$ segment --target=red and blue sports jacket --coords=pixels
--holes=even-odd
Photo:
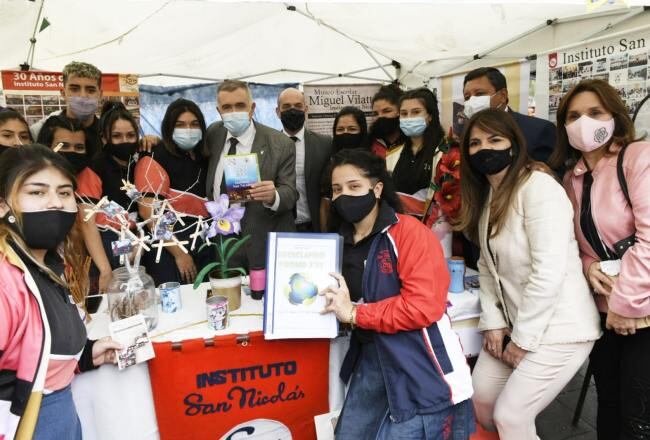
[[[451,327],[451,323],[446,311],[449,274],[441,246],[433,232],[413,217],[395,213],[393,222],[373,239],[364,269],[362,287],[364,302],[357,307],[356,321],[358,327],[374,331],[373,338],[378,352],[388,398],[391,420],[397,423],[408,420],[418,414],[434,413],[469,399],[473,393],[470,370],[462,351],[459,339]],[[350,371],[341,371],[342,378],[347,381]]]

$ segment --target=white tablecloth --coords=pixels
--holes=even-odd
[[[146,364],[141,364],[119,371],[114,365],[105,365],[96,370],[76,376],[72,384],[73,395],[82,426],[84,440],[123,440],[158,439],[159,436],[148,369]],[[181,287],[183,309],[173,314],[159,313],[159,325],[150,333],[155,342],[176,341],[197,338],[209,338],[215,335],[240,334],[263,330],[263,303],[242,294],[242,307],[232,313],[229,328],[218,332],[213,331],[203,322],[191,325],[206,319],[205,296],[209,284],[205,283],[195,292],[190,285]],[[349,344],[349,338],[337,338],[330,343],[329,394],[330,410],[340,409],[344,398],[344,385],[338,377],[338,373]],[[465,292],[460,294],[449,294],[450,304],[448,313],[452,321],[469,322],[478,315],[478,293]],[[99,311],[87,326],[89,338],[96,339],[108,335],[109,318],[106,312],[107,302],[105,298]],[[473,331],[459,331],[464,347],[476,346],[475,325]],[[465,354],[474,354],[471,349]],[[475,339],[470,341],[463,338]]]

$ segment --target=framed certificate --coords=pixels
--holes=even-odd
[[[317,294],[327,286],[338,282],[328,273],[333,272],[341,273],[343,238],[337,234],[305,233],[278,233],[272,232],[268,234],[267,259],[267,280],[264,316],[264,333],[266,339],[319,338],[335,338],[338,333],[338,323],[334,313],[320,314],[325,306],[325,298]]]

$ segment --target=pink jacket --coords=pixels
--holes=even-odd
[[[49,327],[38,289],[32,277],[16,253],[5,243],[0,243],[0,376],[5,377],[3,386],[13,390],[9,395],[9,400],[0,399],[0,440],[15,440],[31,439],[38,415],[49,361],[50,345],[50,336]]]
[[[591,198],[593,219],[601,239],[610,249],[614,248],[613,244],[635,233],[638,241],[626,251],[622,259],[621,271],[612,291],[609,301],[609,307],[619,315],[632,318],[642,318],[650,315],[650,142],[636,142],[628,146],[624,157],[623,168],[633,209],[628,205],[618,181],[616,167],[618,154],[604,157],[597,163],[592,173],[593,179]],[[588,170],[581,158],[573,169],[565,175],[564,186],[574,207],[574,217],[575,233],[579,246],[585,276],[591,263],[600,260],[583,235],[580,225],[580,213],[582,196],[583,176]],[[603,312],[607,312],[608,306],[604,296],[597,295],[596,300],[599,310]]]

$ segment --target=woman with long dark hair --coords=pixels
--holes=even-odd
[[[70,302],[69,284],[62,273],[65,264],[78,268],[78,256],[74,246],[77,215],[77,206],[74,193],[76,186],[74,172],[62,156],[41,145],[25,145],[5,152],[0,159],[0,282],[0,375],[2,382],[0,397],[0,438],[32,438],[36,440],[81,439],[81,428],[72,397],[70,386],[76,370],[86,371],[115,360],[114,349],[122,347],[108,339],[96,341],[86,339],[86,330],[76,306]],[[77,278],[88,277],[83,273],[76,273]]]
[[[433,169],[433,162],[436,151],[444,137],[444,133],[440,123],[436,97],[431,91],[425,88],[406,91],[399,99],[400,129],[407,138],[398,160],[394,167],[392,175],[397,191],[410,195],[421,193],[423,199],[426,198],[431,181]]]
[[[343,267],[342,274],[333,274],[339,284],[321,292],[327,299],[326,311],[335,312],[340,322],[351,325],[353,332],[349,349],[341,371],[341,378],[350,385],[336,429],[337,440],[442,438],[444,432],[453,433],[453,439],[466,440],[475,427],[470,398],[472,394],[470,374],[459,340],[453,331],[446,310],[449,274],[440,244],[432,232],[414,218],[401,214],[399,200],[382,159],[367,151],[347,150],[339,153],[333,159],[332,181],[333,207],[342,220],[340,231],[344,238]]]
[[[32,139],[27,122],[21,114],[14,110],[9,108],[0,109],[0,155],[10,148],[17,147],[21,145],[30,143]]]
[[[137,217],[137,203],[130,199],[123,188],[125,182],[133,183],[136,158],[136,152],[139,145],[139,126],[131,114],[123,105],[119,104],[101,116],[101,138],[104,145],[102,150],[92,162],[78,175],[78,191],[80,209],[84,212],[92,208],[91,203],[97,203],[104,197],[117,204],[126,211]],[[87,250],[94,263],[93,274],[99,274],[97,285],[99,293],[105,293],[112,277],[112,270],[120,266],[119,257],[113,256],[111,243],[120,239],[121,223],[100,211],[82,224],[82,231]]]
[[[139,202],[139,212],[143,219],[149,219],[153,213],[153,207],[156,199],[161,202],[165,199],[175,211],[184,215],[184,227],[179,223],[175,224],[179,240],[192,242],[190,236],[194,231],[199,217],[207,218],[205,183],[209,152],[205,144],[206,124],[202,112],[194,102],[184,99],[177,99],[168,106],[161,125],[162,142],[155,146],[151,154],[145,154],[139,160],[135,170],[135,186],[144,196]],[[160,257],[160,261],[156,263],[156,250],[145,254],[144,263],[149,273],[157,284],[173,281],[193,284],[196,274],[210,261],[210,248],[199,253],[200,243],[186,254],[177,246],[165,247]]]
[[[370,148],[368,133],[368,129],[365,115],[362,110],[357,107],[351,106],[345,106],[336,115],[333,126],[333,141],[332,145],[334,154],[344,149],[353,149],[360,148],[366,150]]]
[[[583,80],[561,99],[557,114],[558,144],[550,160],[550,165],[568,168],[563,184],[574,207],[574,223],[582,260],[582,267],[594,293],[598,307],[603,335],[596,343],[591,356],[598,401],[597,431],[599,440],[650,438],[650,412],[647,401],[650,390],[650,228],[650,143],[637,140],[634,125],[621,98],[613,87],[603,80]]]
[[[480,244],[481,252],[478,265],[481,290],[480,294],[481,310],[479,327],[484,333],[483,347],[473,372],[474,395],[473,400],[478,420],[487,430],[498,430],[501,440],[536,440],[535,417],[555,398],[583,364],[600,333],[596,308],[581,270],[577,244],[574,236],[571,205],[562,187],[549,170],[541,171],[528,157],[524,137],[514,119],[506,112],[494,108],[477,112],[467,123],[461,145],[461,211],[457,229],[467,232],[471,239]]]

